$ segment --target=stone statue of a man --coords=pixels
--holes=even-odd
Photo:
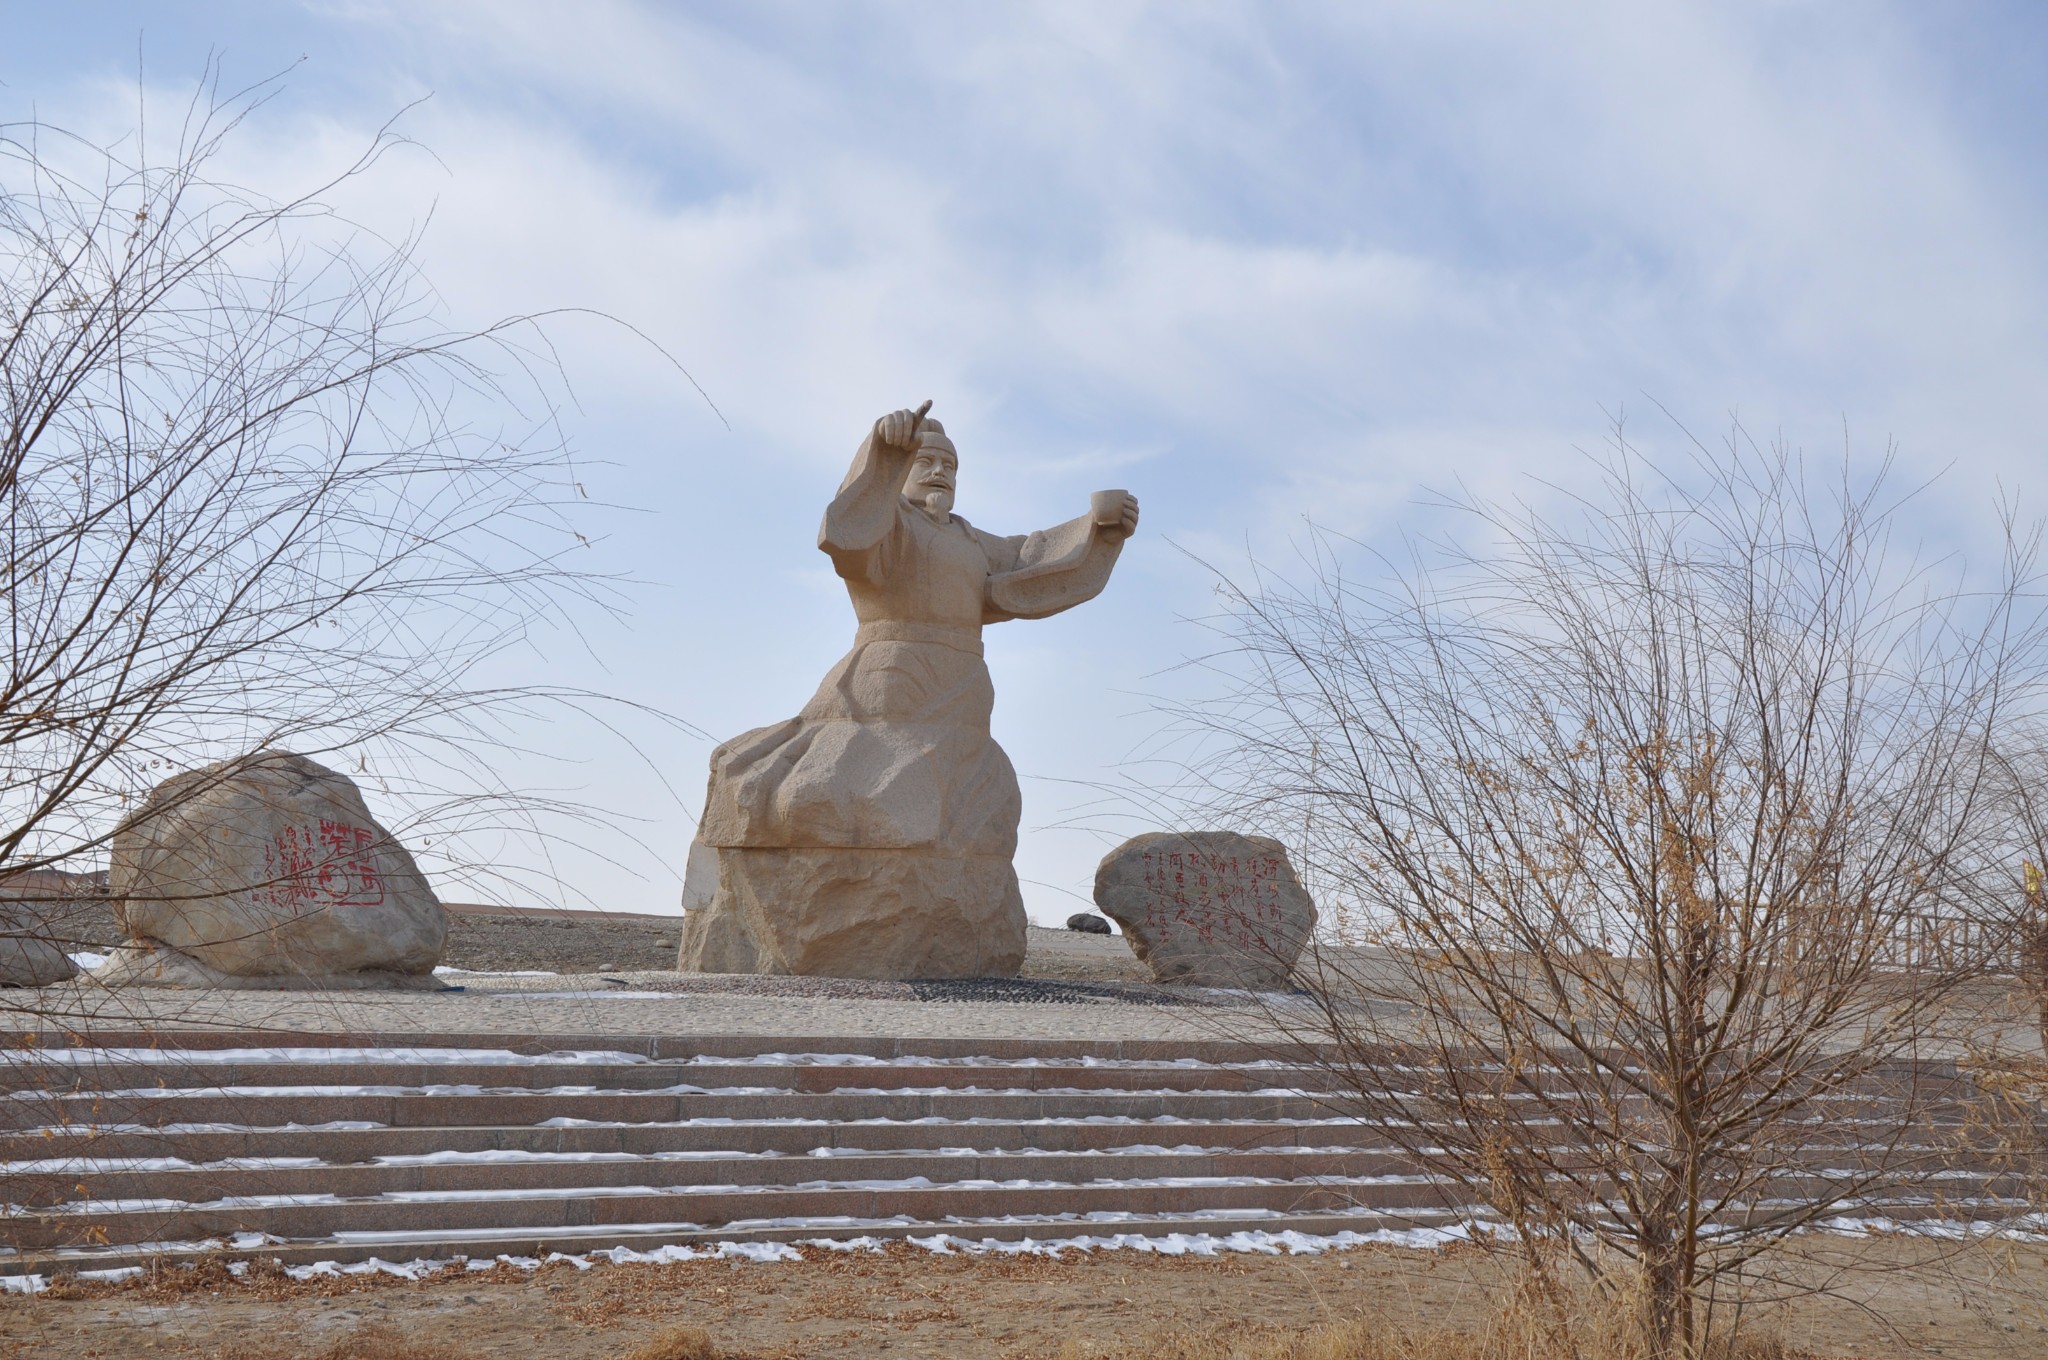
[[[1008,538],[984,532],[952,513],[958,453],[927,404],[878,419],[825,514],[818,541],[848,589],[859,625],[852,650],[833,668],[798,717],[740,735],[714,751],[704,813],[687,863],[682,970],[885,978],[1013,975],[1024,957],[1027,924],[1012,863],[1022,805],[1015,772],[989,731],[994,689],[981,655],[984,624],[1052,615],[1099,594],[1138,518],[1137,500],[1123,491],[1096,492],[1088,514],[1047,530]]]

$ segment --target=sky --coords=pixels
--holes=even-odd
[[[1069,519],[1103,486],[1133,490],[1144,517],[1108,591],[1081,610],[988,630],[997,735],[1021,774],[1026,806],[1017,864],[1032,918],[1050,924],[1086,907],[1096,861],[1123,837],[1162,825],[1146,762],[1211,635],[1217,572],[1290,561],[1311,522],[1372,544],[1412,531],[1436,490],[1541,497],[1573,485],[1617,412],[1653,457],[1730,422],[1829,456],[1896,457],[1906,478],[1940,475],[1914,526],[1937,549],[1974,547],[1993,496],[2039,493],[2048,389],[2048,8],[2034,3],[1367,3],[630,3],[626,0],[223,0],[165,4],[0,2],[0,114],[118,133],[137,107],[178,108],[214,59],[230,89],[284,72],[283,86],[223,154],[237,179],[281,196],[319,181],[392,121],[409,142],[346,190],[341,209],[386,231],[422,230],[421,261],[449,316],[468,325],[558,307],[604,312],[633,328],[569,317],[551,326],[577,400],[568,429],[593,499],[593,568],[629,577],[628,614],[505,660],[508,676],[585,685],[683,720],[530,734],[554,761],[507,760],[507,777],[566,792],[600,812],[547,861],[578,905],[671,913],[713,743],[794,714],[851,640],[851,610],[814,541],[817,518],[874,417],[930,398],[962,452],[959,513],[1000,534]],[[541,862],[516,837],[469,853]],[[648,342],[684,366],[717,411]]]

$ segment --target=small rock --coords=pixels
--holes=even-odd
[[[1126,842],[1101,860],[1093,896],[1099,910],[1119,923],[1136,957],[1150,966],[1157,981],[1270,990],[1288,987],[1292,966],[1312,933],[1318,914],[1279,841],[1229,832],[1174,832],[1143,835]]]
[[[14,871],[0,876],[0,987],[39,987],[66,980],[80,971],[69,951],[84,948],[98,954],[106,942],[107,881],[104,873],[76,873],[44,868]]]
[[[1091,913],[1077,913],[1067,918],[1066,927],[1069,931],[1102,935],[1109,935],[1114,932],[1110,924],[1104,917]]]
[[[33,903],[0,901],[0,987],[39,987],[68,980],[79,970],[65,952],[51,938],[52,932]]]

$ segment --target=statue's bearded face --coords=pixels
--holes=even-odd
[[[903,495],[935,516],[948,515],[953,507],[957,470],[957,455],[950,447],[923,443],[917,450],[907,475]]]

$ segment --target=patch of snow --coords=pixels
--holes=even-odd
[[[0,1175],[96,1175],[122,1173],[197,1170],[283,1170],[315,1168],[329,1165],[323,1159],[308,1157],[232,1157],[204,1163],[176,1157],[133,1157],[129,1158],[61,1157],[8,1162],[0,1159]]]
[[[38,1049],[12,1059],[18,1064],[77,1066],[100,1064],[165,1065],[378,1063],[382,1064],[543,1066],[560,1065],[646,1065],[654,1061],[641,1054],[614,1050],[561,1050],[540,1054],[521,1054],[508,1049],[448,1047],[336,1047],[296,1046],[187,1049],[78,1047]]]
[[[886,1193],[940,1188],[940,1183],[922,1175],[899,1178],[820,1179],[789,1184],[752,1184],[732,1182],[693,1182],[678,1184],[499,1187],[480,1189],[396,1190],[357,1197],[314,1192],[229,1196],[205,1202],[160,1198],[138,1199],[81,1199],[43,1207],[35,1212],[45,1215],[250,1210],[365,1204],[439,1204],[706,1195],[772,1196],[791,1193],[860,1191]],[[1087,1181],[970,1178],[943,1182],[945,1188],[979,1190],[1117,1190],[1158,1188],[1197,1189],[1304,1187],[1368,1187],[1451,1184],[1448,1179],[1425,1174],[1393,1174],[1370,1176],[1303,1176],[1299,1177],[1207,1176],[1100,1178]],[[1183,1215],[1239,1217],[1253,1211],[1224,1207]],[[17,1206],[0,1206],[0,1214],[30,1212]]]
[[[1125,1250],[1167,1255],[1267,1254],[1309,1255],[1373,1245],[1428,1249],[1500,1229],[1475,1224],[1477,1205],[1458,1211],[1464,1220],[1441,1226],[1344,1230],[1328,1234],[1242,1229],[1223,1234],[1134,1231],[1005,1239],[946,1231],[904,1239],[934,1254],[1060,1255],[1066,1252]],[[749,1220],[726,1225],[729,1230],[810,1228],[852,1230],[857,1235],[801,1239],[796,1244],[737,1240],[665,1245],[644,1251],[619,1245],[580,1253],[551,1252],[544,1261],[564,1261],[583,1269],[601,1260],[615,1264],[653,1264],[713,1258],[767,1262],[802,1260],[802,1247],[835,1252],[882,1251],[883,1240],[858,1229],[912,1226],[906,1217],[868,1220],[822,1217]],[[2048,1242],[2048,1214],[2036,1213],[2003,1225],[1940,1220],[1902,1221],[1879,1216],[1833,1219],[1816,1226],[1818,1231],[1853,1236],[1888,1233],[1937,1237],[1998,1236],[2029,1242]],[[479,1272],[503,1264],[530,1271],[545,1263],[542,1258],[502,1255],[393,1262],[376,1257],[357,1263],[318,1262],[284,1268],[293,1279],[385,1273],[412,1280],[451,1266]],[[1219,1210],[1202,1215],[1072,1214],[973,1220],[975,1226],[1080,1223],[1139,1225],[1150,1217],[1279,1217],[1276,1211],[1242,1212]],[[484,1239],[506,1235],[504,1229],[443,1230],[337,1233],[334,1241],[401,1243],[406,1241]],[[163,1252],[217,1249],[257,1250],[284,1240],[262,1233],[240,1233],[228,1241],[142,1243],[128,1250]],[[0,1294],[34,1294],[48,1287],[44,1274],[0,1275]],[[701,1224],[669,1223],[633,1226],[634,1234],[701,1232]],[[133,1266],[81,1271],[80,1278],[118,1280],[140,1272]],[[89,1259],[90,1249],[70,1249],[52,1255]],[[622,1231],[618,1224],[584,1229],[589,1235]]]
[[[548,999],[664,1000],[683,1001],[692,999],[691,994],[650,991],[614,990],[594,991],[522,991],[484,991],[470,994],[487,999],[504,999],[522,1001]]]
[[[1272,1060],[1213,1063],[1194,1059],[1039,1058],[884,1056],[853,1053],[772,1052],[739,1056],[707,1055],[654,1059],[638,1053],[600,1050],[524,1054],[502,1049],[446,1047],[325,1047],[309,1046],[210,1048],[46,1048],[18,1056],[17,1062],[56,1066],[79,1066],[103,1063],[160,1065],[370,1063],[507,1065],[608,1064],[689,1067],[805,1067],[1063,1069],[1138,1071],[1303,1071],[1298,1065]],[[591,997],[684,998],[687,993],[600,991],[491,993],[517,998]],[[485,972],[442,967],[434,969],[437,975],[498,976],[559,976],[544,972]]]
[[[139,1100],[194,1098],[218,1099],[235,1097],[256,1098],[299,1097],[536,1095],[541,1096],[626,1096],[687,1095],[742,1096],[790,1094],[789,1088],[761,1086],[710,1087],[688,1084],[659,1087],[608,1088],[588,1085],[502,1086],[473,1083],[431,1083],[416,1085],[338,1083],[294,1085],[228,1085],[201,1087],[142,1087],[65,1093],[80,1098]],[[0,1100],[26,1098],[39,1093],[0,1093]]]
[[[474,970],[442,965],[431,969],[435,976],[498,977],[550,977],[561,976],[558,972],[550,970]]]

